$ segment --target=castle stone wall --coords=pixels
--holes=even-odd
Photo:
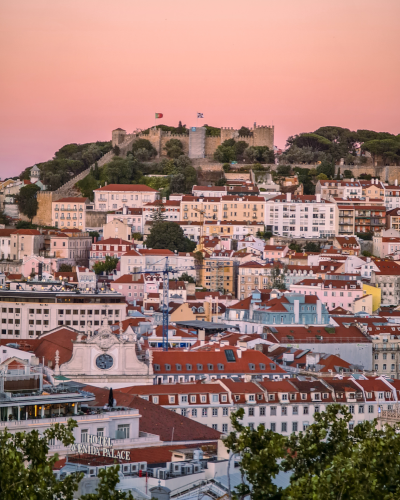
[[[205,153],[206,157],[213,157],[214,153],[218,147],[221,143],[221,137],[214,137],[210,136],[212,137],[206,137],[205,142]]]
[[[86,212],[85,223],[87,228],[99,228],[103,226],[107,221],[107,212],[93,211],[87,210]]]
[[[181,141],[183,148],[184,154],[187,155],[189,154],[189,136],[185,134],[178,135],[175,135],[170,132],[163,132],[161,136],[161,150],[159,153],[160,156],[166,156],[166,150],[164,149],[167,142],[172,139],[176,139],[180,141]]]
[[[52,202],[61,199],[64,195],[53,192],[45,191],[41,191],[37,193],[38,209],[37,213],[32,222],[35,224],[41,225],[52,226]]]

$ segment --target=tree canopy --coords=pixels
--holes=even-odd
[[[250,495],[252,500],[371,500],[393,500],[400,497],[400,436],[397,425],[393,427],[387,426],[382,430],[377,430],[376,421],[365,420],[352,427],[348,425],[354,418],[345,405],[332,404],[323,412],[314,414],[314,423],[304,430],[286,437],[266,429],[261,425],[256,429],[245,427],[239,422],[245,411],[241,409],[232,415],[231,419],[234,430],[224,440],[228,449],[241,457],[240,470],[247,479],[236,488],[238,498]],[[278,486],[275,480],[279,473],[290,473],[290,484],[285,488]]]
[[[184,154],[182,142],[178,139],[169,139],[171,140],[167,141],[165,147],[166,153],[169,158],[173,158],[177,159],[180,156]]]
[[[48,458],[50,440],[57,439],[66,446],[74,443],[73,428],[77,427],[77,423],[70,418],[66,426],[58,423],[40,433],[37,429],[30,432],[19,432],[12,434],[5,430],[0,432],[0,499],[5,500],[72,500],[80,482],[83,477],[83,473],[72,474],[68,475],[63,479],[57,480],[53,472],[53,467],[58,458],[58,454]],[[119,479],[118,475],[119,465],[99,472],[100,481],[95,494],[87,494],[79,497],[83,500],[133,500],[132,494],[120,492],[116,489]]]
[[[20,188],[20,192],[16,195],[16,199],[20,212],[28,217],[32,221],[33,217],[36,215],[38,207],[37,192],[41,190],[37,185],[33,184],[29,184]]]
[[[238,141],[232,138],[224,141],[220,146],[218,146],[214,154],[214,159],[221,163],[230,163],[234,161],[239,161],[243,159],[245,150],[248,149],[248,143],[240,140]]]
[[[109,273],[115,269],[116,269],[119,259],[116,257],[108,256],[108,254],[105,258],[105,261],[101,261],[97,262],[93,265],[93,269],[96,274],[100,274],[104,272]]]
[[[160,221],[153,224],[149,234],[146,240],[146,247],[154,249],[167,249],[172,251],[185,252],[191,252],[196,248],[196,243],[187,238],[179,224],[169,221]]]

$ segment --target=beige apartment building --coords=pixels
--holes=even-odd
[[[264,231],[264,223],[259,221],[231,221],[221,220],[215,221],[205,220],[203,232],[204,236],[208,236],[229,237],[238,240],[243,238],[249,235],[256,236],[259,231]]]
[[[52,202],[52,226],[59,228],[75,228],[85,232],[86,229],[86,207],[89,202],[89,198],[79,197],[66,197],[56,201]]]
[[[20,229],[13,232],[10,236],[10,258],[15,261],[24,259],[33,255],[39,255],[40,250],[44,248],[44,235],[40,231],[33,229]]]
[[[316,185],[315,194],[320,194],[322,198],[328,200],[332,197],[337,198],[360,198],[362,195],[362,187],[359,181],[356,181],[353,179],[349,180],[318,180]]]
[[[94,190],[94,210],[99,211],[110,211],[119,209],[122,207],[142,208],[147,203],[153,202],[159,198],[159,192],[156,190],[145,185],[137,184],[110,184]]]
[[[103,236],[104,240],[111,238],[122,238],[123,240],[130,241],[132,234],[132,225],[127,223],[129,222],[126,219],[122,220],[114,219],[109,222],[103,225]]]
[[[203,197],[183,196],[181,203],[181,214],[182,220],[201,221],[201,220],[208,221],[212,220],[219,221],[227,221],[264,222],[265,201],[263,197],[257,196],[224,196],[220,198],[209,198]]]

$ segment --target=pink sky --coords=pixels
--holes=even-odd
[[[283,147],[288,136],[327,125],[336,125],[353,129],[362,128],[400,133],[400,0],[388,0],[177,0],[12,0],[0,4],[0,134],[0,178],[19,174],[24,168],[51,158],[56,150],[68,143],[110,140],[112,128],[122,127],[130,132],[137,127],[145,128],[154,124],[154,112],[164,113],[162,123],[176,125],[179,119],[188,126],[195,124],[197,110],[204,113],[204,122],[210,125],[234,127],[275,124],[275,144]]]

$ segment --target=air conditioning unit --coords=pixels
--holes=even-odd
[[[200,464],[194,464],[193,469],[193,473],[200,473],[202,470],[202,468]]]
[[[180,463],[171,463],[171,469],[170,467],[171,473],[173,473],[175,475],[180,475],[181,473],[181,469],[182,467]]]
[[[97,472],[96,469],[97,468],[89,468],[89,469],[88,473],[89,477],[96,477],[97,474],[95,473]]]
[[[136,473],[138,470],[138,464],[131,464],[131,471],[132,473]]]
[[[123,465],[122,470],[123,474],[125,475],[129,475],[131,472],[131,464],[127,464],[129,465]]]
[[[169,473],[168,469],[159,469],[158,472],[158,478],[160,479],[164,479],[164,480],[168,478],[169,474]]]
[[[147,471],[147,462],[143,462],[138,464],[138,468],[143,471]]]
[[[186,465],[182,467],[182,475],[185,475],[192,474],[193,470],[193,466],[191,465]]]

